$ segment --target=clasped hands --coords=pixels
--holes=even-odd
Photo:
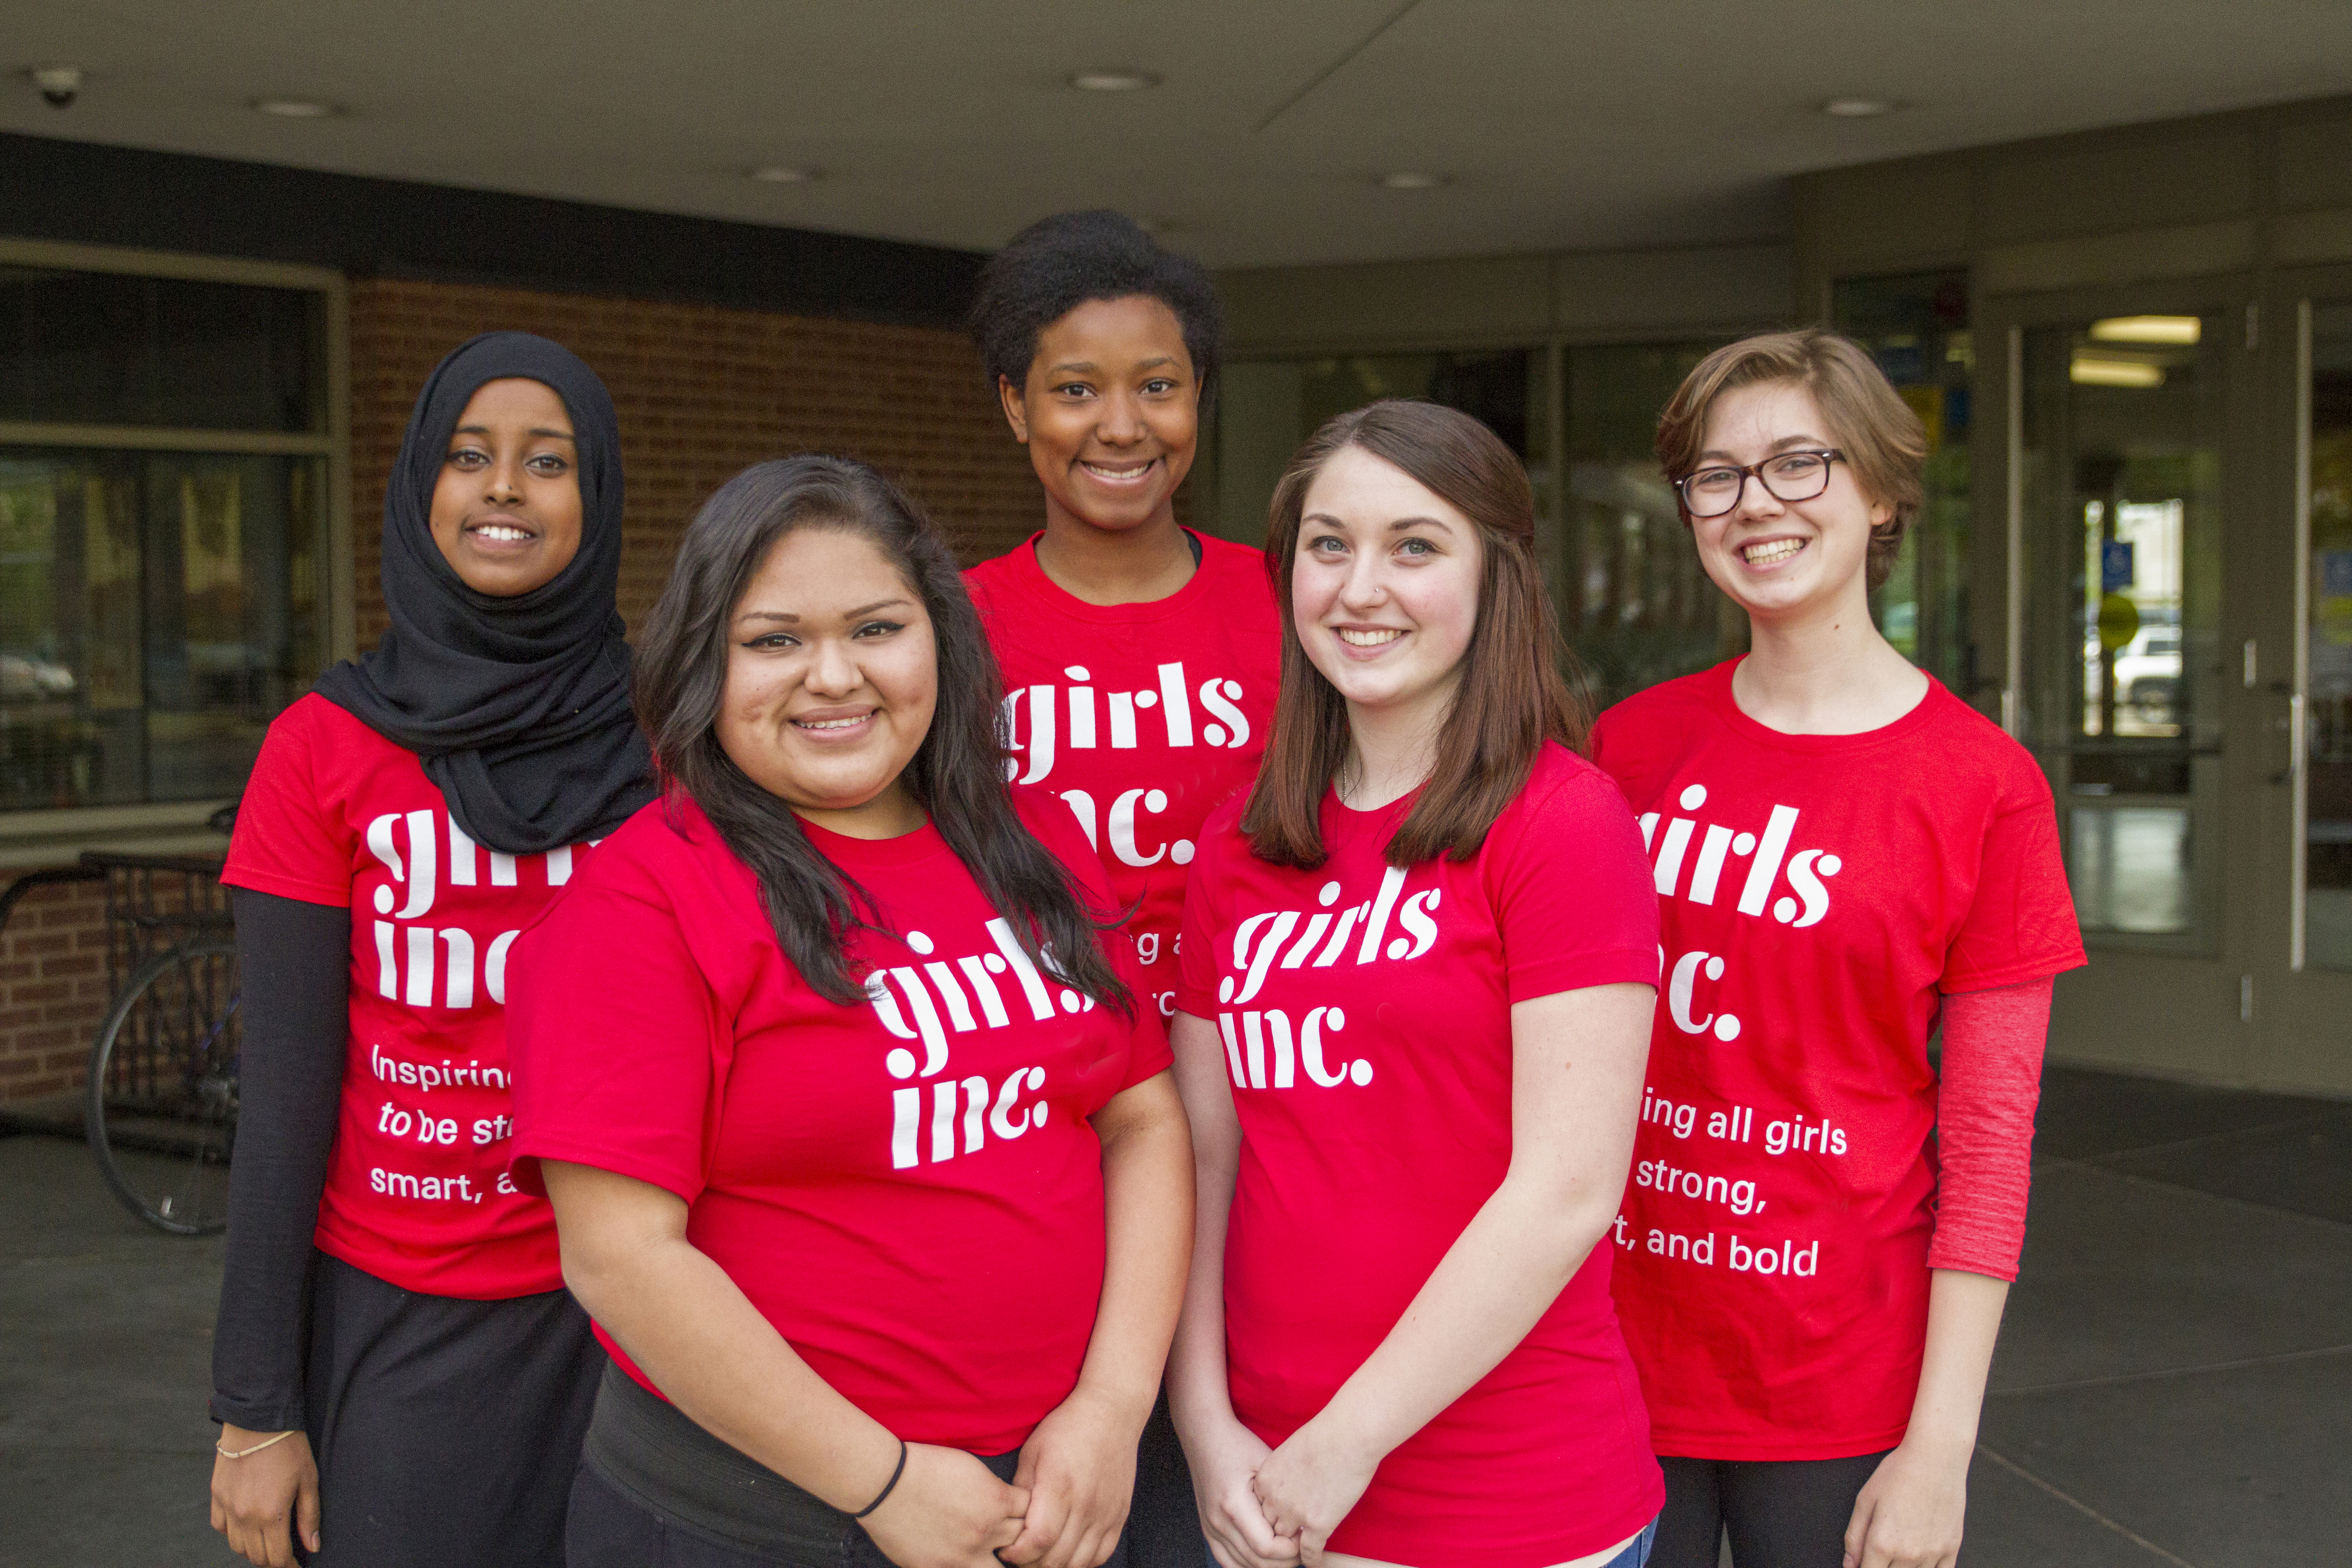
[[[1011,1484],[1001,1482],[968,1453],[910,1444],[907,1475],[887,1500],[862,1522],[890,1560],[921,1568],[1097,1568],[1115,1550],[1128,1513],[1141,1418],[1082,1387],[1040,1422],[1021,1452]]]
[[[1354,1507],[1368,1487],[1380,1460],[1311,1420],[1277,1448],[1271,1448],[1235,1420],[1220,1436],[1201,1490],[1201,1513],[1213,1554],[1223,1568],[1319,1568],[1330,1533]]]

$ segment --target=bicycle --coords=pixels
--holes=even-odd
[[[228,1179],[238,1115],[238,996],[234,943],[220,940],[188,942],[158,955],[134,976],[102,1024],[92,1057],[85,1120],[90,1146],[109,1186],[138,1217],[168,1233],[194,1237],[219,1233],[226,1225]]]
[[[89,1146],[110,1188],[142,1220],[173,1235],[215,1235],[226,1227],[228,1179],[238,1115],[239,985],[232,928],[215,859],[92,853],[81,857],[81,867],[108,878],[109,973],[128,973],[93,1041],[83,1119]]]
[[[0,928],[37,887],[69,882],[106,880],[107,973],[113,994],[93,1042],[88,1080],[79,1097],[82,1130],[109,1188],[142,1220],[173,1235],[215,1235],[226,1226],[227,1178],[238,1117],[239,993],[231,918],[217,858],[91,852],[68,867],[26,874],[0,893]]]

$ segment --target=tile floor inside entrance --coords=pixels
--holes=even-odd
[[[2013,1295],[1983,1421],[1963,1563],[1974,1568],[2306,1568],[2352,1556],[2352,1104],[2200,1089],[2055,1068],[2045,1080],[2025,1271]],[[205,1497],[213,1431],[203,1414],[221,1242],[185,1242],[146,1230],[114,1203],[79,1142],[29,1134],[0,1138],[0,1563],[220,1567],[236,1561],[207,1529]]]

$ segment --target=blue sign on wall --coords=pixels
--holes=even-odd
[[[2320,552],[2322,587],[2321,595],[2330,597],[2352,596],[2352,551],[2327,551]]]
[[[2101,552],[2102,593],[2115,593],[2132,586],[2135,581],[2135,544],[2130,541],[2112,540],[2103,542]]]

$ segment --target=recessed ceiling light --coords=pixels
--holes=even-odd
[[[1161,79],[1154,73],[1130,68],[1098,68],[1077,72],[1068,79],[1069,85],[1082,90],[1109,92],[1139,90],[1159,85]]]
[[[1900,105],[1893,100],[1855,97],[1843,97],[1828,100],[1820,106],[1822,112],[1832,117],[1845,119],[1864,119],[1882,116],[1894,112]]]
[[[263,98],[252,101],[250,107],[258,113],[284,119],[318,119],[336,117],[343,112],[340,106],[324,100],[287,98]]]
[[[53,108],[63,109],[70,107],[77,99],[85,79],[85,73],[78,67],[67,64],[33,68],[25,73],[32,81]]]
[[[1400,171],[1385,174],[1378,177],[1378,184],[1383,188],[1393,190],[1424,190],[1441,187],[1449,183],[1449,177],[1442,174],[1422,171]]]
[[[818,177],[816,172],[806,168],[785,165],[767,165],[748,170],[746,177],[756,182],[775,184],[787,184],[811,183]]]
[[[2162,385],[2166,378],[2163,366],[2151,363],[2077,352],[2070,360],[2070,380],[2076,384],[2139,389],[2150,389]]]
[[[2088,330],[2092,339],[2105,342],[2193,346],[2201,341],[2201,321],[2194,316],[2138,315],[2096,320]]]

